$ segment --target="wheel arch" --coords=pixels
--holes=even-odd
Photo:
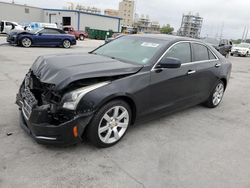
[[[220,79],[224,84],[225,90],[227,86],[227,79],[226,78],[222,78]]]
[[[98,105],[97,110],[98,110],[104,105],[114,100],[122,100],[126,102],[130,107],[132,112],[131,124],[134,124],[136,119],[137,111],[136,103],[135,102],[132,97],[131,97],[128,95],[114,95],[116,96],[112,96],[104,100],[99,104],[101,105]]]
[[[21,44],[23,39],[25,38],[29,38],[33,44],[33,40],[31,36],[27,36],[25,35],[23,36],[19,36],[18,43]]]

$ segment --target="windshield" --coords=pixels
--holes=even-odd
[[[235,45],[236,47],[249,48],[250,48],[250,44],[244,44],[243,43]]]
[[[121,37],[101,47],[93,52],[95,54],[106,56],[126,61],[133,62],[139,64],[147,64],[153,57],[157,52],[166,42],[162,41],[163,40],[154,39],[139,37]]]

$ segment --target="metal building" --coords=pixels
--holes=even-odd
[[[117,17],[110,16],[85,12],[80,11],[76,10],[72,10],[52,9],[44,9],[44,22],[52,23],[56,23],[57,24],[59,28],[65,25],[70,25],[79,30],[85,30],[86,26],[92,29],[105,30],[111,30],[115,32],[120,32],[120,27],[121,29],[120,22],[121,18]]]
[[[5,20],[10,21],[17,22],[20,24],[31,22],[44,22],[44,13],[43,9],[35,7],[24,5],[14,4],[12,3],[0,2],[0,20]]]
[[[77,10],[53,9],[46,9],[35,7],[30,6],[11,3],[0,2],[0,20],[4,20],[18,22],[19,24],[23,24],[33,22],[37,22],[56,23],[60,29],[63,25],[70,25],[79,30],[85,30],[86,26],[92,29],[104,30],[106,31],[111,30],[115,32],[120,32],[121,26],[120,27],[121,22],[121,18],[117,17],[110,16],[85,12]]]
[[[201,28],[202,28],[203,18],[198,15],[200,14],[193,15],[190,13],[186,15],[184,14],[183,13],[181,26],[177,33],[180,36],[182,36],[194,38],[200,38]]]

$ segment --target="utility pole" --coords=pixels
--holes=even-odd
[[[249,28],[247,26],[246,34],[245,35],[244,42],[246,42],[248,35]]]
[[[246,26],[245,25],[244,29],[241,42],[244,42],[245,34],[246,30]]]
[[[221,31],[220,40],[222,40],[224,27],[224,23],[223,21]]]

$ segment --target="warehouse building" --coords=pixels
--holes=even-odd
[[[115,32],[120,32],[121,26],[120,27],[121,22],[121,18],[117,17],[110,16],[86,12],[75,10],[53,9],[46,9],[29,6],[10,3],[0,2],[0,20],[4,20],[13,21],[17,22],[21,24],[32,22],[37,22],[56,23],[60,29],[63,25],[70,25],[79,30],[85,30],[86,26],[92,29],[104,30],[106,31],[111,30]]]
[[[21,24],[31,22],[43,22],[44,20],[44,13],[43,9],[35,7],[33,7],[25,5],[14,4],[12,3],[0,2],[0,20],[5,20],[10,21],[17,22]]]

